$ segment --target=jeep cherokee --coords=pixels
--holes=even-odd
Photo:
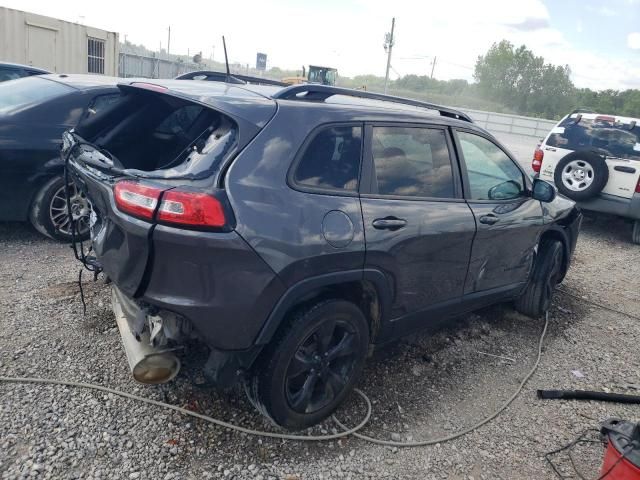
[[[489,304],[511,300],[524,315],[539,316],[549,307],[554,288],[567,272],[582,217],[572,201],[557,195],[553,186],[541,180],[532,181],[503,146],[459,111],[413,100],[320,85],[274,86],[155,80],[151,83],[131,81],[119,85],[123,99],[65,134],[62,153],[74,181],[91,203],[92,265],[101,268],[113,285],[113,305],[129,362],[136,380],[150,383],[170,380],[177,372],[176,346],[195,338],[208,346],[210,354],[203,371],[217,386],[226,387],[241,381],[251,402],[278,425],[295,430],[322,421],[343,401],[360,377],[369,348]]]

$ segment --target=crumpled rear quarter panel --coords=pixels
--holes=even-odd
[[[251,346],[269,313],[284,291],[284,287],[274,273],[237,233],[192,231],[157,225],[152,235],[152,255],[148,284],[141,299],[152,304],[183,315],[192,322],[201,339],[210,346],[227,350],[247,349]]]

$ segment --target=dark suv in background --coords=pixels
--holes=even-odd
[[[300,429],[322,420],[338,406],[359,379],[370,344],[379,344],[492,303],[514,300],[517,310],[534,317],[542,314],[549,306],[554,287],[566,274],[582,217],[572,201],[556,196],[554,188],[543,180],[532,181],[503,146],[461,112],[415,101],[319,85],[272,87],[219,82],[154,81],[119,84],[124,99],[65,134],[63,153],[74,179],[93,206],[91,234],[97,264],[113,283],[114,309],[134,378],[149,383],[172,379],[180,365],[173,348],[194,337],[208,345],[211,353],[204,369],[210,379],[223,388],[241,379],[254,406],[281,426]],[[180,120],[175,128],[164,130],[160,126],[172,115]]]

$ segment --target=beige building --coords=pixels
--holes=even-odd
[[[0,61],[24,64],[60,73],[92,73],[118,76],[118,36],[119,34],[53,18],[12,9],[0,7]]]

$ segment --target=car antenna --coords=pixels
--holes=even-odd
[[[231,77],[228,59],[227,52],[226,43],[224,35],[222,37],[224,53],[225,58],[226,72],[226,81],[229,81]]]

